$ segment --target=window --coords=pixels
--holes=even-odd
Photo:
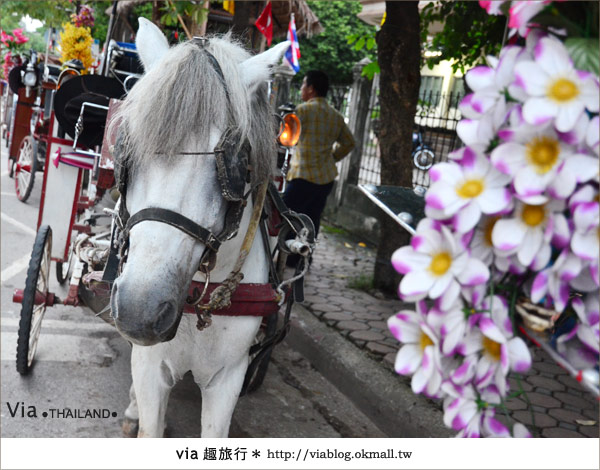
[[[419,93],[419,100],[427,107],[435,107],[439,104],[443,81],[443,77],[433,76],[421,76],[421,81]]]

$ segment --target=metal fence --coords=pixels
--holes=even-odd
[[[380,184],[380,175],[381,169],[379,139],[378,138],[380,127],[379,80],[379,75],[376,75],[373,80],[370,97],[367,118],[363,140],[363,146],[358,181],[360,183],[369,183],[377,185]]]
[[[433,157],[425,163],[436,163],[447,160],[448,154],[460,146],[460,141],[456,134],[456,126],[461,117],[458,105],[463,95],[459,93],[450,93],[446,94],[439,92],[425,91],[420,93],[415,120],[414,137],[418,136],[420,131],[422,138],[420,145],[431,152],[427,153]],[[359,183],[381,184],[380,172],[381,166],[378,136],[379,128],[379,86],[378,77],[375,77],[370,100],[359,174]],[[430,184],[428,171],[414,166],[412,182],[414,187],[420,186],[426,189]],[[413,138],[413,152],[419,144]],[[414,165],[412,156],[410,162]]]
[[[463,95],[462,93],[446,93],[426,91],[420,94],[415,117],[415,132],[421,132],[423,139],[423,145],[434,153],[432,164],[447,160],[448,154],[462,145],[456,133],[456,127],[461,118],[461,114],[458,107]],[[415,166],[413,170],[413,186],[420,186],[427,189],[431,183],[427,170],[420,169]]]

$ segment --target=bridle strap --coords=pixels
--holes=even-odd
[[[137,212],[128,219],[126,225],[126,232],[129,232],[133,226],[143,221],[154,221],[164,223],[172,226],[180,230],[204,244],[213,251],[217,252],[220,246],[221,242],[213,233],[184,216],[176,212],[167,209],[159,208],[146,208]]]

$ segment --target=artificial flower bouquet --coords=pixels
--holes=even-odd
[[[79,10],[79,13],[73,13],[71,16],[71,22],[77,27],[86,27],[93,28],[95,20],[94,16],[94,12],[93,8],[87,5],[82,5]]]
[[[523,392],[510,390],[508,375],[525,373],[533,362],[526,342],[517,335],[521,323],[537,331],[547,330],[547,338],[585,373],[583,379],[598,387],[599,318],[599,74],[577,68],[559,35],[537,28],[530,22],[549,2],[495,2],[479,2],[491,14],[499,14],[503,3],[509,16],[510,37],[521,38],[521,44],[503,47],[498,57],[487,57],[488,66],[476,66],[465,75],[470,91],[459,106],[463,117],[456,130],[465,146],[449,155],[449,161],[440,163],[430,169],[432,184],[425,196],[425,218],[419,223],[410,245],[398,249],[391,259],[396,270],[403,275],[398,294],[405,301],[416,302],[416,310],[404,310],[387,320],[390,331],[402,344],[394,364],[398,374],[411,375],[412,392],[443,400],[444,422],[462,437],[524,437],[532,435],[520,422],[510,428],[497,418],[506,398]]]
[[[81,61],[84,67],[83,74],[88,73],[88,70],[92,65],[94,61],[92,54],[93,37],[92,39],[90,28],[86,26],[77,26],[71,22],[62,24],[63,30],[60,34],[60,42],[61,60],[63,63],[73,59],[77,59]]]
[[[22,28],[17,28],[12,31],[12,35],[0,30],[0,41],[2,45],[0,48],[2,51],[2,76],[7,80],[10,70],[14,67],[22,64],[24,60],[21,55],[24,52],[25,48],[24,44],[28,42],[29,38],[23,34]]]

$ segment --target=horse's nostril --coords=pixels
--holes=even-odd
[[[153,331],[158,335],[164,334],[165,332],[170,330],[177,321],[177,312],[174,306],[171,302],[163,302],[159,307],[156,318],[156,320],[153,325]]]

